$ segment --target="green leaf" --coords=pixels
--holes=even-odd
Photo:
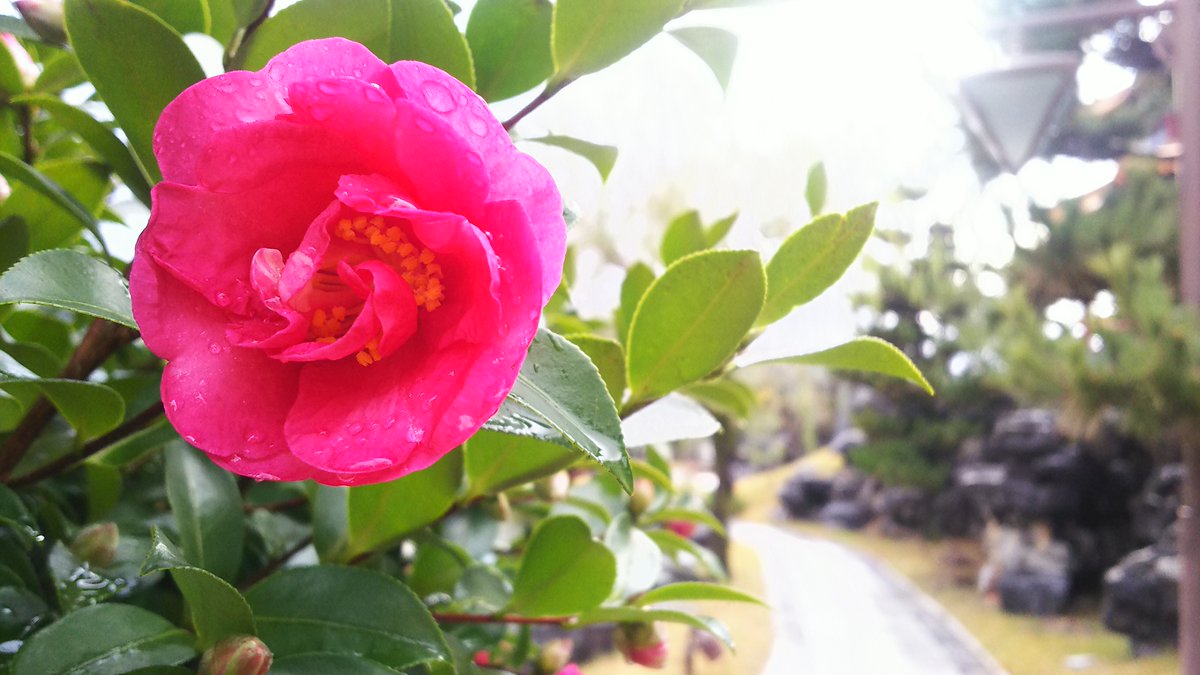
[[[114,675],[152,666],[181,664],[195,656],[191,636],[154,613],[134,606],[118,604],[100,604],[75,611],[36,633],[25,642],[16,655],[12,666],[14,675],[44,675],[48,673],[63,675]]]
[[[641,530],[634,527],[628,512],[622,512],[614,518],[605,534],[604,543],[615,556],[617,569],[611,597],[622,599],[645,591],[654,585],[661,573],[663,553],[656,544]]]
[[[80,233],[86,227],[72,213],[63,209],[59,203],[26,184],[18,183],[13,188],[12,194],[0,206],[0,216],[16,216],[33,225],[30,230],[29,249],[34,252],[50,248],[68,247],[78,242]],[[85,208],[96,214],[103,206],[104,199],[112,188],[108,168],[97,160],[72,158],[41,161],[37,167],[44,177],[67,190]]]
[[[241,563],[245,533],[245,524],[241,497],[233,476],[214,464],[198,450],[179,442],[167,447],[165,472],[167,494],[181,539],[182,548],[188,562],[226,580],[233,581]]]
[[[168,570],[187,602],[190,612],[191,624],[196,630],[199,649],[206,649],[224,638],[239,635],[256,635],[256,629],[249,605],[235,588],[211,573],[186,562],[174,544],[155,527],[152,532],[152,548],[141,569],[141,575]]]
[[[345,654],[312,653],[278,659],[273,662],[269,672],[273,675],[329,675],[335,673],[339,675],[395,675],[396,671],[376,661],[355,655]]]
[[[39,535],[36,521],[18,494],[6,486],[0,485],[0,525],[7,526],[10,530],[23,544],[27,546],[35,542]]]
[[[722,623],[712,618],[694,615],[683,611],[660,609],[645,609],[637,607],[600,607],[584,613],[579,618],[577,625],[584,626],[599,623],[649,623],[658,621],[684,624],[709,633],[721,640],[732,652],[736,649],[730,633]]]
[[[411,589],[421,597],[427,597],[434,593],[452,593],[455,586],[473,559],[467,553],[448,541],[431,535],[420,539],[411,572],[406,580]]]
[[[30,249],[30,233],[23,219],[15,216],[0,217],[0,274],[7,270],[21,258],[28,254]]]
[[[455,24],[452,12],[443,0],[392,0],[389,48],[384,60],[390,63],[401,60],[415,60],[430,64],[442,69],[471,88],[475,87],[475,75],[471,52],[466,39],[459,31]]]
[[[766,606],[762,600],[750,594],[727,586],[703,582],[678,582],[650,589],[634,600],[633,604],[640,606],[645,606],[663,602],[716,600],[722,601],[744,602]]]
[[[696,383],[681,389],[681,393],[697,401],[710,410],[719,414],[740,419],[747,419],[754,410],[757,403],[757,397],[752,389],[740,382],[726,377],[720,379]]]
[[[465,466],[468,483],[465,500],[498,493],[512,487],[530,482],[555,473],[572,465],[578,458],[577,451],[538,439],[480,430],[465,444]]]
[[[718,28],[697,26],[680,28],[669,31],[669,34],[695,53],[703,60],[713,73],[723,90],[727,90],[738,48],[738,37],[729,31]]]
[[[19,94],[26,90],[21,74],[14,57],[8,48],[0,49],[0,91],[11,97]]]
[[[77,252],[68,250],[50,250],[27,256],[0,276],[0,304],[20,302],[52,306],[109,320],[136,329],[132,314],[129,292],[124,280],[119,273],[98,260]]]
[[[539,330],[509,397],[499,414],[484,426],[491,430],[546,439],[558,438],[604,466],[628,493],[632,488],[632,475],[616,409],[597,369],[580,349],[565,339],[546,330]]]
[[[0,390],[0,432],[13,429],[20,421],[23,416],[25,410],[25,406],[21,401],[5,391]]]
[[[162,110],[186,88],[204,78],[203,71],[178,33],[150,12],[122,0],[65,0],[66,25],[71,44],[84,70],[129,140],[129,144],[145,169],[152,185],[162,179],[153,152],[153,130]]]
[[[557,82],[565,82],[607,67],[627,55],[659,33],[667,22],[679,14],[682,8],[682,0],[558,0],[554,10],[552,34],[552,48],[556,71],[552,79]]]
[[[0,171],[5,177],[19,182],[46,199],[70,218],[100,238],[97,222],[91,211],[74,196],[45,174],[8,153],[0,152]],[[34,249],[39,248],[39,233],[36,227],[31,233],[31,244]],[[7,215],[14,213],[11,205],[0,213]],[[26,218],[32,222],[37,221]]]
[[[116,391],[99,383],[67,379],[35,378],[19,378],[0,371],[0,388],[19,399],[31,399],[40,394],[45,396],[76,431],[79,439],[85,440],[97,437],[116,427],[123,419],[125,407],[124,401]]]
[[[736,211],[730,215],[716,221],[705,229],[705,233],[706,247],[710,248],[717,245],[730,231],[740,214]]]
[[[616,341],[591,335],[576,334],[564,336],[583,351],[597,368],[612,399],[617,402],[622,400],[626,385],[625,360],[624,352],[620,344]]]
[[[345,550],[348,545],[348,528],[349,488],[320,485],[313,485],[310,500],[313,511],[313,526],[314,546],[322,563],[346,560]]]
[[[851,210],[844,216],[833,214],[819,217],[787,238],[767,266],[768,288],[767,298],[756,326],[766,326],[784,317],[796,307],[814,299],[840,278],[859,254],[873,230],[875,203]]]
[[[113,468],[118,468],[126,466],[136,461],[148,453],[161,448],[170,441],[179,439],[178,435],[168,421],[164,418],[158,422],[111,445],[86,460],[88,464],[102,465]]]
[[[646,515],[644,519],[645,523],[663,523],[671,521],[684,521],[702,524],[710,528],[722,536],[726,536],[725,528],[715,516],[705,510],[676,507],[668,507]]]
[[[664,264],[669,266],[679,259],[707,248],[707,242],[699,212],[695,210],[690,210],[673,219],[667,226],[660,248],[660,256]]]
[[[198,33],[207,34],[211,26],[211,20],[207,0],[128,0],[133,4],[140,6],[155,15],[181,35],[189,33]]]
[[[361,43],[386,62],[410,59],[422,61],[441,68],[470,86],[475,82],[470,52],[465,39],[455,26],[451,12],[443,0],[359,0],[350,12],[343,0],[303,0],[283,9],[262,23],[239,52],[240,67],[249,70],[260,70],[273,56],[302,41],[335,36],[345,37]]]
[[[474,58],[477,91],[485,100],[494,101],[506,99],[529,90],[550,76],[554,68],[550,45],[552,6],[548,0],[479,0],[472,11],[466,29],[466,37]]]
[[[683,258],[672,265],[647,290],[632,321],[627,352],[631,402],[640,402],[659,397],[708,375],[721,366],[731,357],[750,329],[762,306],[766,281],[758,254],[751,251],[706,251]]]
[[[608,548],[592,539],[591,532],[583,520],[573,516],[561,516],[547,519],[536,527],[527,544],[515,582],[509,611],[526,616],[549,616],[574,614],[596,607],[609,596],[616,577],[616,560]]]
[[[614,146],[596,144],[569,136],[559,135],[548,135],[540,137],[524,139],[530,141],[562,148],[587,160],[597,169],[603,181],[607,181],[618,157],[618,148]]]
[[[806,183],[805,198],[811,214],[814,218],[822,212],[826,202],[828,185],[826,172],[823,162],[816,162],[809,170]]]
[[[673,532],[666,530],[655,530],[647,532],[648,536],[657,544],[662,551],[678,563],[683,564],[687,562],[689,558],[700,565],[718,580],[725,581],[728,577],[726,570],[718,557],[710,550]]]
[[[5,15],[0,17],[0,32],[6,32],[11,33],[18,38],[30,40],[39,41],[43,39],[26,23],[22,17]]]
[[[327,653],[362,656],[395,669],[404,669],[420,663],[450,660],[449,650],[440,630],[420,599],[406,586],[393,578],[362,568],[320,566],[291,569],[274,574],[250,589],[246,596],[253,611],[260,637],[279,659],[302,654]]]
[[[636,310],[646,291],[655,280],[655,274],[649,266],[641,262],[637,262],[630,266],[627,271],[620,290],[620,303],[615,320],[618,339],[627,350],[629,330]]]
[[[344,556],[348,560],[362,553],[378,550],[435,521],[447,512],[454,502],[463,476],[463,453],[456,449],[430,467],[389,482],[357,487],[349,489],[347,544]]]
[[[87,81],[87,77],[74,54],[63,51],[46,60],[43,64],[43,70],[33,87],[33,92],[54,94]]]
[[[88,508],[88,521],[97,521],[101,519],[119,503],[123,487],[122,474],[118,469],[100,464],[85,463],[84,467]]]
[[[933,396],[934,390],[910,359],[901,351],[884,340],[873,337],[859,337],[844,344],[815,353],[768,361],[766,363],[786,363],[823,366],[832,369],[879,373],[911,382]]]
[[[150,205],[150,187],[143,172],[129,148],[120,140],[103,124],[82,110],[70,105],[55,97],[46,95],[21,96],[17,102],[37,106],[47,110],[61,126],[77,134],[110,166],[143,204]]]

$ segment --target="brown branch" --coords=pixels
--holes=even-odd
[[[435,620],[442,623],[463,624],[490,624],[494,623],[567,626],[575,622],[575,617],[529,617],[514,615],[480,615],[432,612],[432,616]]]
[[[22,141],[22,157],[24,162],[32,166],[36,159],[37,151],[36,144],[33,132],[33,114],[29,105],[18,105],[16,108],[21,131]]]
[[[159,419],[165,413],[161,400],[111,431],[86,443],[77,451],[64,456],[29,473],[11,479],[7,476],[3,476],[3,482],[15,487],[31,484],[63,472],[80,462],[123,439],[148,427]]]
[[[86,378],[110,356],[121,347],[137,338],[138,333],[132,329],[97,318],[89,327],[83,339],[59,375],[63,379],[81,380]],[[0,477],[7,477],[55,415],[55,407],[44,397],[39,397],[26,413],[24,417],[0,448]]]
[[[293,557],[313,542],[313,538],[311,535],[302,539],[282,554],[277,558],[271,561],[255,574],[248,578],[238,585],[239,590],[244,591],[261,581],[280,569],[284,565]]]
[[[528,104],[509,119],[503,123],[504,130],[509,130],[525,117],[546,102],[573,81],[569,79],[549,83],[543,91]]]

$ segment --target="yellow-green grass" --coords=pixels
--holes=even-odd
[[[687,603],[687,609],[695,613],[719,619],[729,628],[737,648],[736,654],[725,652],[718,660],[710,662],[698,650],[693,659],[695,675],[752,675],[761,672],[766,662],[772,642],[769,610],[763,606],[745,603],[707,601]],[[581,665],[581,671],[587,675],[647,675],[654,672],[676,674],[685,673],[684,665],[688,628],[677,624],[664,624],[669,646],[669,657],[665,668],[658,672],[625,662],[622,656],[615,653]],[[733,545],[730,550],[730,562],[731,586],[763,598],[763,581],[759,562],[754,552],[743,546]]]
[[[941,562],[954,552],[970,551],[970,544],[962,542],[929,542],[917,539],[890,539],[871,532],[850,532],[805,522],[790,521],[783,526],[801,535],[834,541],[886,563],[935,600],[963,625],[1001,665],[1013,675],[1082,672],[1091,675],[1163,675],[1179,672],[1178,656],[1174,651],[1151,658],[1131,659],[1127,638],[1103,628],[1095,611],[1077,613],[1061,617],[1041,618],[1005,614],[971,588],[953,583],[950,572]],[[768,521],[775,510],[778,490],[795,469],[793,464],[739,480],[735,492],[743,507],[739,517],[750,520]],[[1069,657],[1087,654],[1092,665],[1080,671],[1071,671],[1066,664]]]

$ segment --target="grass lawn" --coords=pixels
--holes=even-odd
[[[869,532],[848,532],[811,523],[792,521],[782,525],[801,535],[835,541],[886,563],[939,603],[966,628],[1001,665],[1014,675],[1037,675],[1078,672],[1099,675],[1163,675],[1179,672],[1178,656],[1173,652],[1152,658],[1131,659],[1126,638],[1103,629],[1096,611],[1081,612],[1061,617],[1039,618],[1005,614],[987,602],[976,591],[952,583],[949,574],[938,562],[956,545],[952,542],[933,542],[889,539]],[[734,490],[742,507],[740,518],[769,523],[776,508],[776,495],[795,467],[789,465],[742,479]],[[1066,664],[1071,657],[1089,660],[1090,666],[1073,671]]]
[[[718,660],[710,662],[699,652],[694,657],[694,675],[753,675],[760,672],[765,664],[772,642],[769,610],[761,606],[744,603],[722,602],[693,602],[686,605],[695,612],[719,619],[729,627],[737,648],[736,654],[724,653]],[[674,674],[684,673],[684,656],[688,628],[675,624],[663,624],[667,634],[670,654],[666,667],[660,671],[654,671],[638,666],[626,663],[621,655],[615,653],[581,665],[581,671],[587,675],[644,675],[655,672]],[[731,549],[730,569],[732,587],[763,597],[763,582],[757,557],[749,548],[735,545]]]

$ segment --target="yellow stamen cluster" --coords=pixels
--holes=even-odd
[[[382,357],[379,351],[378,339],[373,339],[365,345],[365,348],[356,354],[356,359],[359,364],[365,367],[380,360]]]
[[[383,255],[385,260],[394,263],[401,276],[412,289],[417,306],[432,311],[440,307],[444,298],[443,275],[441,267],[432,251],[414,246],[402,229],[396,226],[386,227],[384,219],[379,216],[370,217],[358,216],[354,218],[342,218],[336,225],[335,234],[343,240],[370,245]]]
[[[345,332],[344,324],[348,315],[347,308],[340,306],[334,306],[327,311],[323,309],[316,309],[312,314],[309,331],[314,341],[322,343],[332,343]]]

